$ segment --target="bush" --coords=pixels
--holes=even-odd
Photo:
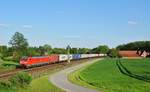
[[[113,58],[115,58],[119,57],[119,51],[115,49],[110,49],[108,53],[108,57],[109,56]]]
[[[11,85],[10,81],[2,81],[1,79],[0,84],[0,88],[4,87],[9,88],[11,87]]]
[[[10,78],[9,82],[10,81],[12,85],[17,86],[24,87],[28,85],[29,85],[32,80],[32,78],[28,73],[24,72],[21,72],[17,74],[11,78]]]
[[[3,60],[6,61],[13,61],[13,57],[11,56],[7,57],[3,57]]]
[[[7,88],[20,87],[25,87],[31,83],[32,79],[30,75],[28,73],[24,72],[21,72],[17,74],[16,75],[11,77],[7,82],[6,80],[4,81],[0,80],[0,88]]]

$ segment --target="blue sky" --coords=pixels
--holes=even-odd
[[[105,44],[111,47],[114,47],[120,44],[140,40],[150,40],[150,0],[0,0],[0,45],[8,45],[8,42],[12,36],[16,31],[20,32],[24,34],[25,38],[27,38],[31,46],[37,46],[45,44],[49,44],[53,47],[66,47],[69,43],[73,47],[88,47],[92,48],[98,46],[96,45],[101,45]]]

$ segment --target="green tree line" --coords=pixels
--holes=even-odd
[[[47,44],[46,44],[42,46],[38,46],[32,47],[34,46],[29,46],[28,40],[26,39],[22,33],[16,32],[11,38],[9,42],[8,41],[9,46],[1,45],[0,48],[0,58],[10,60],[19,61],[19,59],[23,56],[40,56],[54,54],[67,54],[67,49],[65,48],[52,48],[51,45]],[[90,53],[88,54],[97,53],[102,53],[106,54],[110,51],[108,46],[104,45],[100,45],[102,46],[99,46],[95,48],[91,49],[87,48],[70,48],[70,54],[86,54]]]
[[[145,51],[150,52],[150,41],[137,41],[135,42],[128,43],[126,44],[120,45],[116,47],[118,50],[132,50],[141,51]]]
[[[19,61],[19,59],[23,56],[40,56],[54,54],[67,54],[67,49],[65,48],[52,48],[51,45],[47,44],[41,46],[37,46],[33,47],[34,46],[29,46],[28,40],[24,37],[24,35],[18,32],[16,32],[11,38],[9,42],[8,41],[9,46],[1,45],[0,48],[0,58],[3,59],[11,60],[15,61]],[[89,48],[70,48],[70,54],[96,54],[101,53],[106,54],[111,57],[117,57],[119,56],[118,51],[121,50],[130,50],[145,51],[150,52],[150,41],[138,41],[129,43],[121,45],[120,45],[115,48],[110,49],[107,45],[101,45],[91,49]]]

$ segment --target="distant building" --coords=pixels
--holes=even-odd
[[[125,57],[133,57],[137,58],[144,57],[144,58],[148,56],[150,54],[148,52],[144,51],[119,51],[120,56]]]
[[[141,52],[141,56],[145,58],[146,56],[147,58],[148,54],[145,50],[142,54]]]

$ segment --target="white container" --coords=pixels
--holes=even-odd
[[[71,61],[73,57],[71,56],[73,55],[69,55],[69,56],[66,54],[59,54],[59,61],[67,61],[69,57]]]
[[[73,58],[73,55],[71,53],[69,56],[70,60],[74,59]]]
[[[68,60],[68,55],[64,54],[59,54],[59,61],[64,61]]]
[[[89,54],[81,54],[81,58],[88,58],[89,56]]]
[[[107,56],[107,54],[99,54],[100,58],[101,57]]]
[[[98,55],[96,54],[89,54],[89,57],[96,57]]]

